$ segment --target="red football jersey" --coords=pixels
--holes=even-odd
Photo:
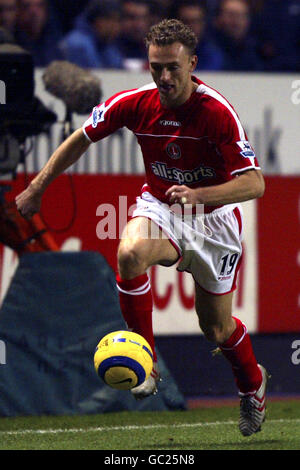
[[[253,149],[250,144],[237,114],[229,102],[218,92],[195,77],[191,78],[198,83],[198,87],[184,104],[174,109],[167,108],[162,105],[156,85],[152,83],[137,89],[119,92],[95,108],[87,121],[83,124],[83,131],[90,141],[95,142],[125,126],[136,135],[143,154],[146,176],[146,182],[143,188],[162,201],[167,202],[165,192],[173,184],[183,184],[192,188],[220,184],[230,180],[238,173],[251,169],[260,169]]]

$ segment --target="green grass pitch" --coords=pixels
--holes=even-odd
[[[198,408],[186,411],[150,412],[125,412],[83,416],[60,416],[0,418],[0,450],[105,450],[109,451],[126,450],[146,450],[154,452],[161,450],[177,451],[194,450],[300,450],[300,402],[295,399],[268,403],[267,418],[261,432],[249,437],[243,437],[239,432],[237,425],[239,411],[238,406],[228,406],[212,408]]]

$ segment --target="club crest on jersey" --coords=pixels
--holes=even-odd
[[[92,127],[95,128],[97,127],[98,123],[104,121],[104,104],[99,107],[94,107],[92,113]]]
[[[237,144],[241,149],[241,150],[240,154],[244,157],[247,158],[251,158],[255,157],[255,153],[249,142],[245,140],[241,140],[243,141],[238,141]]]
[[[180,158],[181,156],[181,150],[178,144],[174,143],[169,143],[166,147],[167,155],[168,153],[169,157],[176,160]]]

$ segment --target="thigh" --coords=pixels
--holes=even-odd
[[[148,267],[155,264],[172,264],[176,262],[179,256],[177,251],[172,244],[166,234],[165,235],[156,223],[147,218],[142,216],[138,216],[130,220],[124,229],[121,238],[118,252],[134,250],[138,256],[144,260]]]
[[[234,205],[229,205],[205,216],[204,220],[200,217],[196,218],[193,228],[195,232],[195,243],[192,237],[192,250],[186,250],[185,243],[183,247],[183,255],[177,270],[190,272],[195,280],[205,291],[223,296],[235,290],[236,286],[236,280],[242,257],[242,247],[241,232],[236,213],[239,209]],[[222,305],[229,302],[222,299],[216,301]],[[203,222],[207,232],[203,232]],[[206,300],[206,294],[200,295]],[[201,241],[198,243],[199,236]]]

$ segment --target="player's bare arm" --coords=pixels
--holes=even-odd
[[[169,203],[186,203],[194,205],[199,204],[204,204],[210,206],[215,206],[241,202],[261,197],[263,196],[265,188],[264,178],[260,170],[253,169],[239,174],[233,179],[222,184],[193,189],[184,185],[174,185],[167,190],[166,194],[169,198]]]
[[[25,190],[16,197],[16,204],[19,211],[26,219],[31,217],[40,210],[42,195],[50,183],[58,176],[78,160],[87,149],[89,147],[90,143],[84,134],[82,129],[78,129],[57,148],[44,167]]]

